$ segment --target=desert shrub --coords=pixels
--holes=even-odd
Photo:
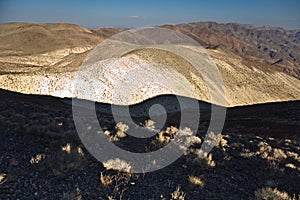
[[[1,173],[0,176],[0,185],[6,182],[7,180],[7,174],[3,173]]]
[[[111,169],[113,169],[126,172],[131,172],[132,170],[132,166],[128,163],[127,162],[122,160],[118,158],[114,158],[116,159],[111,159],[105,162],[103,162],[104,167],[108,170]]]
[[[184,200],[186,195],[182,190],[181,192],[181,187],[179,186],[177,186],[174,192],[171,193],[171,196],[173,200]]]
[[[80,157],[84,157],[84,152],[82,148],[81,147],[77,147],[77,152]]]
[[[153,120],[149,119],[145,121],[144,126],[146,128],[152,131],[155,130],[155,122]]]
[[[225,139],[224,138],[222,134],[219,134],[219,147],[222,148],[223,151],[226,151],[226,148],[228,147],[228,143],[227,145],[228,141]]]
[[[122,138],[127,136],[125,132],[129,129],[129,126],[121,122],[120,122],[116,124],[115,129],[116,129],[118,138]]]
[[[176,127],[172,126],[171,127],[167,127],[166,130],[164,130],[160,131],[157,135],[157,139],[161,144],[165,144],[169,143],[171,139],[173,139],[178,132],[178,129]]]
[[[157,135],[157,139],[160,143],[164,144],[162,143],[169,143],[170,141],[170,136],[169,135],[165,135],[165,132],[164,131],[160,131]]]
[[[30,162],[32,164],[36,164],[40,162],[42,160],[46,158],[46,155],[43,153],[39,154],[35,155],[37,156],[31,157]]]
[[[201,143],[201,139],[199,137],[195,136],[193,136],[193,131],[189,128],[185,127],[185,128],[179,130],[175,127],[171,126],[172,127],[167,127],[165,131],[161,131],[157,134],[157,138],[160,143],[169,143],[171,139],[172,140],[182,149],[186,149],[192,145],[194,144]]]
[[[289,151],[288,150],[286,154],[289,158],[290,157],[299,162],[300,162],[300,158],[298,154],[294,152]]]
[[[139,178],[139,175],[136,174],[119,172],[111,174],[112,175],[105,174],[102,172],[100,172],[100,182],[102,187],[104,188],[108,195],[107,196],[108,199],[122,199],[124,193],[127,189],[130,182]]]
[[[114,177],[109,175],[104,175],[103,172],[100,172],[100,181],[103,187],[106,188],[112,184],[113,180]]]
[[[112,134],[110,131],[106,130],[105,129],[104,134],[108,137],[111,142],[115,142],[120,140],[120,139],[125,137],[127,136],[125,132],[121,130],[129,130],[121,126],[125,125],[123,124],[118,128],[115,129],[117,130],[116,134]]]
[[[166,133],[174,137],[174,135],[178,132],[178,128],[173,126],[169,126],[171,127],[167,127],[165,131]]]
[[[198,156],[193,160],[194,164],[195,164],[203,168],[207,168],[214,167],[216,165],[214,161],[213,162],[212,154],[207,154],[209,153],[204,152],[200,149],[196,149],[198,150],[194,150],[193,153],[194,153]]]
[[[224,139],[221,133],[217,134],[213,133],[214,132],[209,132],[206,136],[204,140],[204,144],[205,146],[216,147],[214,146],[222,148],[223,151],[227,150],[224,148],[228,147],[227,140]]]
[[[297,169],[297,168],[294,164],[290,163],[288,163],[284,166],[292,169]]]
[[[287,158],[287,156],[282,149],[277,148],[273,148],[265,142],[261,142],[258,144],[259,148],[259,152],[256,153],[261,156],[263,158],[267,159],[271,161],[280,161]]]
[[[282,160],[287,158],[287,157],[283,150],[282,149],[274,148],[271,155],[273,158],[273,159],[278,160]]]
[[[262,158],[268,158],[272,150],[272,147],[265,142],[261,142],[257,145],[259,146],[259,150],[258,154],[260,154]]]
[[[126,132],[129,128],[129,126],[121,122],[120,122],[116,124],[115,129],[118,131]]]
[[[61,150],[66,152],[68,154],[72,153],[71,152],[71,147],[70,143],[65,144],[67,145],[61,147]]]
[[[193,131],[189,128],[183,128],[185,129],[180,129],[177,133],[175,138],[174,139],[176,144],[183,150],[184,150],[188,149],[191,145],[195,144],[199,144],[201,143],[201,139],[199,137],[195,136],[193,136]]]
[[[104,133],[109,139],[111,142],[118,141],[119,141],[119,139],[117,135],[112,135],[110,131],[106,130],[105,129]]]
[[[189,182],[194,185],[199,186],[201,188],[205,187],[204,186],[204,183],[201,179],[201,178],[194,176],[189,176]]]
[[[286,192],[282,192],[276,189],[277,188],[273,189],[269,187],[265,187],[267,188],[258,189],[260,190],[255,191],[255,199],[260,200],[291,200],[291,198]]]

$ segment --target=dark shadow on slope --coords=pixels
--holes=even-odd
[[[160,199],[162,194],[166,199],[171,199],[171,194],[179,184],[186,195],[186,199],[246,199],[254,197],[254,191],[266,187],[278,188],[278,190],[288,192],[291,196],[299,191],[299,170],[287,167],[287,163],[300,167],[296,159],[299,154],[299,118],[300,102],[298,101],[231,108],[228,111],[227,120],[225,124],[224,134],[229,146],[225,151],[218,147],[214,148],[211,153],[216,166],[212,168],[203,168],[193,163],[191,155],[183,156],[169,166],[154,172],[141,175],[136,179],[131,177],[127,183],[121,180],[119,189],[124,190],[123,199],[135,198],[142,199],[146,197],[150,199]],[[103,187],[100,180],[100,172],[108,176],[117,175],[122,177],[124,173],[118,175],[117,171],[105,169],[102,164],[90,155],[78,138],[76,139],[76,132],[72,117],[72,110],[70,105],[63,103],[60,98],[32,95],[24,95],[1,90],[0,92],[1,102],[0,124],[1,130],[0,139],[1,143],[0,150],[0,174],[6,174],[0,185],[0,199],[23,199],[32,198],[49,199],[53,198],[64,199],[74,199],[81,196],[85,199],[106,199],[108,195],[114,195],[115,181],[111,186]],[[256,151],[262,153],[259,147],[260,142],[265,142],[273,148],[282,149],[288,157],[279,162],[270,162],[267,158],[263,159],[261,155],[256,155]],[[289,137],[298,134],[296,140],[272,139],[266,134],[259,137],[260,131],[268,130],[271,135],[278,130],[282,133],[289,133]],[[191,175],[198,177],[205,183],[203,189],[188,182]],[[99,120],[110,119],[108,115],[100,114]],[[135,144],[137,148],[143,149],[137,141],[130,143]],[[209,121],[204,121],[199,127],[205,127]],[[264,129],[257,123],[262,120]],[[279,125],[273,128],[271,122]],[[70,146],[70,152],[66,149],[68,143]],[[293,121],[294,127],[289,127]],[[175,113],[173,118],[177,118]],[[277,137],[282,137],[279,133]]]
[[[255,105],[227,108],[225,124],[223,132],[242,133],[240,134],[246,133],[259,135],[261,134],[279,137],[299,137],[300,123],[300,101],[291,101],[289,102],[268,103]],[[2,101],[2,110],[9,115],[10,110],[18,110],[23,113],[28,117],[28,114],[37,112],[35,111],[41,108],[42,112],[57,112],[61,118],[72,114],[72,99],[68,98],[62,98],[40,95],[27,95],[4,90],[0,90],[0,97]],[[149,109],[152,105],[159,104],[165,107],[170,108],[168,114],[166,126],[172,125],[177,126],[182,114],[175,109],[181,108],[175,96],[167,95],[163,95],[148,100],[142,103],[132,106],[129,108],[132,119],[138,124],[143,122],[147,119],[149,119]],[[198,101],[199,105],[200,115],[199,131],[205,134],[205,130],[208,127],[211,116],[211,109],[212,105],[206,102]],[[96,103],[97,115],[101,118],[111,118],[111,105]],[[192,99],[184,98],[188,101],[195,101]],[[104,126],[106,124],[100,124]]]

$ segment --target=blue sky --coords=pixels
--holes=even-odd
[[[205,1],[197,0],[183,0],[179,1],[173,0],[113,0],[109,1],[95,0],[88,1],[80,0],[0,0],[0,23],[13,22],[32,22],[37,23],[60,22],[65,22],[78,24],[89,28],[108,27],[143,27],[171,23],[178,23],[202,21],[233,22],[252,24],[257,26],[266,25],[278,26],[290,29],[300,29],[300,1],[298,0],[239,0],[209,0]]]

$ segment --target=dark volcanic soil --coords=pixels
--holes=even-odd
[[[1,129],[0,140],[0,199],[107,199],[111,197],[115,199],[169,199],[174,198],[174,192],[179,185],[181,191],[185,193],[185,199],[253,199],[257,190],[267,187],[276,188],[280,191],[285,191],[292,197],[298,197],[300,185],[299,133],[300,127],[300,102],[292,102],[267,104],[227,109],[227,117],[224,130],[222,134],[227,143],[221,143],[211,151],[212,159],[215,165],[195,162],[195,155],[191,152],[185,155],[169,166],[154,172],[143,174],[122,173],[114,170],[106,170],[103,165],[90,155],[78,138],[72,117],[71,106],[63,103],[58,98],[23,95],[0,90],[1,101],[0,124]],[[120,145],[134,144],[132,139],[124,137],[119,141]],[[200,124],[198,136],[203,139],[201,132],[208,123],[205,118]],[[113,121],[112,117],[99,114],[99,121]],[[100,176],[102,172],[102,180],[110,176],[112,180],[110,184],[106,185],[101,182]],[[201,182],[197,184],[189,180],[190,176],[196,177]],[[113,132],[114,123],[108,125],[108,129]],[[198,146],[192,146],[193,150],[197,150]],[[67,144],[71,144],[69,150]]]

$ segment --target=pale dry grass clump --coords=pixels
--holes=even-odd
[[[160,131],[157,135],[157,139],[160,143],[164,144],[162,143],[169,143],[170,141],[170,137],[164,134],[166,133],[164,131]]]
[[[105,129],[104,134],[108,137],[111,142],[115,142],[120,140],[120,139],[125,137],[127,136],[126,131],[130,130],[128,125],[121,122],[118,123],[117,123],[115,127],[116,133],[117,134],[112,134],[110,131],[106,130]]]
[[[111,159],[107,161],[103,162],[104,167],[108,170],[112,169],[126,172],[131,172],[132,170],[132,166],[128,163],[127,162],[122,160],[118,158],[114,158],[116,159]]]
[[[226,151],[226,149],[229,145],[228,146],[228,141],[225,139],[224,138],[222,134],[219,134],[219,147],[222,148],[223,151]]]
[[[71,147],[70,143],[65,144],[67,145],[61,147],[61,150],[66,152],[68,154],[72,153],[71,152]]]
[[[82,148],[79,146],[75,149],[77,150],[73,149],[73,151],[70,143],[67,143],[67,144],[61,147],[61,150],[65,152],[70,155],[70,154],[74,153],[75,150],[80,157],[84,157],[84,153]]]
[[[191,153],[194,153],[197,157],[193,160],[194,164],[198,165],[203,168],[206,168],[215,167],[216,163],[214,161],[212,157],[212,154],[208,153],[210,152],[208,151],[214,147],[218,147],[225,151],[228,146],[227,142],[228,141],[223,138],[222,134],[216,134],[212,132],[209,132],[206,136],[204,140],[202,145],[202,149],[195,149],[191,150]]]
[[[114,200],[113,196],[107,196],[108,200]]]
[[[300,163],[300,158],[299,154],[295,153],[296,152],[287,151],[286,154],[288,157],[292,158],[298,162]]]
[[[0,185],[6,182],[7,180],[7,174],[3,173],[1,173],[0,176]]]
[[[149,119],[145,121],[144,126],[146,128],[152,131],[156,130],[155,129],[155,122],[153,120]]]
[[[191,145],[195,144],[199,144],[201,143],[201,139],[198,137],[193,135],[193,131],[189,128],[186,127],[182,129],[179,129],[175,127],[172,126],[165,129],[167,130],[164,131],[160,131],[157,136],[158,141],[163,144],[167,144],[168,143],[172,140],[178,145],[180,149],[185,150],[187,150]]]
[[[85,154],[84,153],[83,149],[81,147],[77,147],[77,152],[80,157],[84,157]]]
[[[116,129],[118,138],[123,138],[127,136],[125,132],[129,129],[129,126],[128,125],[121,122],[120,122],[116,124],[115,129]]]
[[[43,153],[39,154],[35,155],[37,156],[31,157],[30,162],[32,164],[37,164],[42,160],[46,158],[46,155]]]
[[[104,175],[101,171],[100,174],[100,181],[103,187],[106,188],[112,184],[113,182],[113,178],[115,177],[108,175]]]
[[[104,134],[109,138],[109,141],[114,142],[121,140],[120,139],[117,134],[113,135],[109,132],[111,131],[106,130],[105,132],[104,130]]]
[[[224,139],[222,134],[221,133],[217,134],[213,133],[214,132],[209,132],[206,136],[204,140],[204,144],[208,146],[214,147],[217,146],[215,147],[219,147],[224,151],[226,151],[226,147],[228,147],[227,140]]]
[[[207,154],[209,153],[204,152],[200,149],[196,149],[198,150],[195,150],[192,152],[198,156],[193,160],[194,164],[195,164],[203,168],[208,168],[215,167],[216,163],[213,161],[212,154]]]
[[[272,151],[272,147],[265,142],[261,142],[258,144],[259,148],[259,152],[256,152],[263,158],[268,158],[268,157]]]
[[[171,127],[167,127],[165,131],[167,134],[174,135],[178,132],[178,128],[173,126],[169,126]]]
[[[287,156],[282,149],[276,148],[274,148],[272,154],[270,155],[274,158],[272,159],[278,160],[282,160],[287,158]]]
[[[284,166],[292,169],[297,169],[297,168],[294,164],[290,163],[288,163]]]
[[[138,179],[139,177],[139,175],[131,173],[126,173],[118,172],[111,175],[106,175],[102,172],[100,172],[100,177],[99,177],[101,184],[101,185],[106,192],[108,192],[107,198],[110,199],[122,199],[124,193],[127,189],[129,184],[133,182],[131,181]]]
[[[171,139],[173,139],[178,132],[179,131],[178,128],[177,128],[173,126],[169,127],[167,127],[165,131],[160,131],[158,134],[157,138],[160,143],[164,144],[169,143]]]
[[[256,191],[255,192],[255,199],[260,200],[292,200],[292,199],[288,194],[288,193],[280,191],[275,188],[276,189],[269,188],[271,187],[267,187],[265,188],[260,189]]]
[[[183,191],[182,191],[180,186],[177,186],[174,192],[171,193],[171,196],[172,200],[184,200],[186,195]]]
[[[198,187],[203,188],[204,187],[204,183],[201,179],[201,178],[194,176],[189,176],[189,182],[194,185],[196,186],[200,186]]]
[[[265,142],[261,142],[258,144],[259,148],[259,152],[257,152],[262,158],[267,159],[270,161],[279,161],[283,160],[287,158],[287,156],[282,149],[277,148],[273,148]]]
[[[199,144],[201,143],[201,139],[199,137],[195,136],[193,136],[193,131],[189,128],[183,128],[185,129],[180,129],[177,133],[176,137],[174,138],[175,142],[179,147],[180,149],[184,150],[188,149],[191,145],[195,144]]]

